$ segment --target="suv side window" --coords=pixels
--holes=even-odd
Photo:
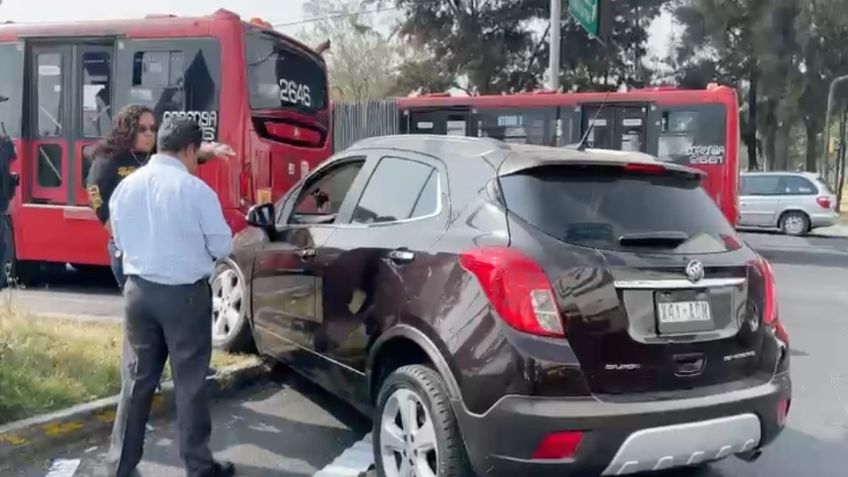
[[[333,224],[349,191],[365,162],[365,157],[356,157],[320,173],[306,182],[299,192],[290,217],[289,216],[288,224]]]
[[[392,157],[383,157],[372,174],[354,211],[351,222],[357,224],[387,223],[430,216],[437,212],[439,204],[439,175],[437,170],[431,166],[417,161]]]
[[[782,194],[789,195],[811,195],[816,194],[817,190],[814,184],[806,178],[799,176],[784,176],[781,186]]]

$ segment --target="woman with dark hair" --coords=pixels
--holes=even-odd
[[[157,127],[153,109],[140,105],[130,105],[125,107],[115,116],[112,130],[96,147],[93,154],[94,159],[87,181],[87,191],[90,204],[98,218],[110,234],[108,245],[111,267],[119,286],[122,290],[125,282],[120,251],[115,246],[109,224],[109,200],[115,189],[121,181],[140,167],[144,166],[149,158],[155,152]],[[207,159],[216,156],[228,157],[234,155],[233,149],[227,145],[215,143],[203,143],[199,152],[200,158]]]

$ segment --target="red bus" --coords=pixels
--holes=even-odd
[[[456,96],[441,94],[396,99],[394,108],[399,109],[399,133],[439,134],[494,137],[505,141],[553,146],[564,146],[577,143],[586,134],[591,120],[595,123],[587,138],[588,147],[647,152],[663,160],[695,167],[707,173],[705,188],[734,226],[738,220],[738,186],[740,170],[740,135],[737,96],[734,88],[712,85],[704,90],[683,90],[666,87],[610,93],[558,93],[542,92],[510,95]],[[336,121],[337,138],[347,125]],[[381,109],[372,104],[372,110]]]
[[[6,71],[0,80],[0,125],[14,141],[18,159],[11,167],[21,180],[10,210],[9,246],[16,265],[46,264],[107,265],[106,233],[88,205],[84,186],[90,164],[89,149],[110,130],[113,113],[131,102],[153,107],[160,119],[173,115],[187,115],[199,120],[207,139],[232,144],[238,156],[228,161],[211,161],[197,172],[218,194],[230,225],[236,232],[245,226],[245,213],[252,204],[277,199],[314,166],[331,154],[332,145],[326,64],[319,55],[306,46],[273,30],[270,25],[258,19],[247,23],[231,12],[220,10],[209,16],[193,18],[154,16],[136,20],[43,24],[7,24],[0,26],[0,59]]]

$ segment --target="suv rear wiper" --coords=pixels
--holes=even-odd
[[[658,231],[656,232],[633,233],[624,235],[619,238],[619,244],[623,246],[675,246],[687,241],[691,237],[684,232],[674,231]]]

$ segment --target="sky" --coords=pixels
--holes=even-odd
[[[0,21],[9,20],[23,22],[50,21],[67,21],[93,19],[126,18],[141,17],[151,13],[185,15],[202,15],[211,13],[221,7],[240,14],[244,18],[260,17],[273,24],[296,22],[304,18],[302,10],[305,0],[145,0],[130,2],[120,2],[113,0],[109,6],[104,8],[105,0],[0,0]],[[667,14],[656,20],[650,31],[652,33],[649,43],[650,53],[665,56],[667,42],[672,26],[672,20]],[[282,28],[286,33],[295,33],[304,25],[295,25]]]

